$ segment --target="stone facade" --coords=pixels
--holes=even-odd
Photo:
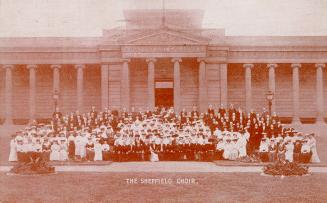
[[[161,81],[173,84],[173,105],[178,112],[184,107],[189,110],[195,105],[203,112],[209,104],[216,106],[233,104],[249,111],[253,109],[258,111],[267,106],[265,95],[268,90],[275,92],[272,109],[283,117],[293,118],[294,123],[300,122],[300,118],[313,118],[318,122],[323,122],[327,112],[327,72],[325,66],[327,62],[327,37],[248,37],[226,36],[223,29],[205,29],[197,27],[173,28],[166,26],[154,29],[144,28],[134,28],[105,30],[102,37],[84,38],[0,38],[0,119],[9,124],[18,119],[36,119],[49,118],[54,107],[53,95],[55,90],[59,92],[59,107],[64,113],[78,110],[85,112],[92,106],[102,110],[107,107],[111,109],[152,108],[156,105],[156,84]]]

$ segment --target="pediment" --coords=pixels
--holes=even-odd
[[[192,45],[207,44],[209,40],[200,36],[197,36],[179,32],[173,31],[168,31],[164,30],[166,31],[160,31],[153,33],[142,33],[137,36],[132,37],[128,37],[128,38],[123,40],[124,45],[125,44],[136,45]]]

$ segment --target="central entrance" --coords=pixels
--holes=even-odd
[[[170,107],[174,106],[173,99],[174,101],[173,95],[174,91],[173,90],[173,82],[169,81],[165,81],[167,82],[156,82],[155,89],[155,106],[164,107]]]

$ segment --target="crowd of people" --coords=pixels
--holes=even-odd
[[[28,162],[32,159],[39,158],[52,161],[64,161],[68,160],[83,161],[136,161],[193,160],[197,161],[228,160],[237,160],[253,154],[258,157],[264,162],[279,160],[307,163],[312,162],[320,162],[316,148],[316,142],[314,134],[304,134],[296,131],[292,128],[284,128],[275,112],[271,116],[265,109],[260,113],[254,112],[244,113],[241,108],[236,109],[232,104],[227,109],[222,105],[216,110],[210,104],[206,113],[200,113],[195,105],[189,112],[184,109],[176,114],[173,108],[156,107],[153,111],[140,109],[136,111],[132,106],[131,111],[124,109],[120,112],[113,110],[106,109],[102,112],[97,112],[94,106],[88,113],[74,112],[64,116],[57,107],[52,116],[51,124],[43,124],[34,122],[21,131],[17,132],[11,139],[9,161]]]

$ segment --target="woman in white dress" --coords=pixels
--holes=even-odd
[[[231,141],[230,139],[226,139],[226,143],[224,147],[223,158],[226,159],[230,159],[230,157],[232,146]]]
[[[291,141],[287,141],[289,142],[285,145],[286,150],[285,155],[285,160],[290,161],[288,162],[293,162],[293,157],[294,145]]]
[[[10,162],[17,161],[17,143],[15,137],[12,137],[11,141],[10,142],[10,149],[9,160]]]
[[[51,147],[50,158],[51,161],[58,161],[60,158],[60,145],[59,145],[57,140],[55,140]]]
[[[153,146],[154,145],[150,145],[150,150],[151,154],[150,159],[151,162],[158,162],[159,161],[158,154],[156,154],[154,149]]]
[[[238,151],[239,151],[237,143],[237,139],[233,139],[231,143],[231,150],[229,158],[231,160],[236,160],[239,156]]]
[[[239,152],[239,158],[247,156],[246,148],[247,142],[247,140],[245,134],[241,133],[240,135],[241,135],[237,142],[237,144]]]
[[[316,139],[314,138],[314,134],[310,134],[309,137],[309,143],[312,154],[310,162],[315,163],[320,163],[320,160],[317,152]]]
[[[94,161],[101,161],[103,160],[102,153],[102,145],[100,144],[98,139],[96,139],[96,141],[94,145],[94,151],[95,155],[94,157]]]
[[[88,142],[88,138],[87,138],[85,133],[83,133],[81,139],[79,143],[79,154],[81,159],[85,159],[86,157],[86,145]]]
[[[68,147],[66,141],[67,140],[62,139],[60,145],[60,147],[59,156],[60,154],[59,159],[60,161],[64,161],[68,160]]]
[[[83,137],[79,134],[81,133],[78,133],[74,140],[75,148],[75,154],[76,158],[81,158],[80,155],[80,151],[82,150],[80,150],[82,138]]]

